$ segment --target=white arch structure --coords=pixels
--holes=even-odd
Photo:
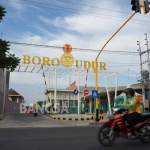
[[[87,72],[87,69],[79,68],[68,67],[60,66],[49,66],[45,65],[47,66],[43,66],[44,70],[44,73],[47,74],[47,73],[54,76],[55,85],[54,86],[54,94],[55,104],[57,101],[57,96],[56,98],[57,92],[57,78],[61,77],[65,75],[72,75],[77,76],[78,81],[77,82],[78,87],[78,91],[80,91],[79,86],[80,88],[80,76],[86,76]],[[98,70],[99,79],[100,78],[104,78],[105,82],[106,89],[108,100],[109,108],[109,112],[111,115],[110,101],[110,97],[108,88],[108,84],[107,79],[109,76],[116,75],[115,95],[115,99],[117,95],[118,79],[118,74],[119,73],[105,70]],[[14,73],[15,72],[19,72],[34,73],[43,73],[42,70],[41,65],[33,65],[27,64],[29,65],[21,64],[15,69]],[[94,76],[94,70],[92,69],[88,69],[88,76]],[[78,114],[79,112],[80,96],[78,93]],[[68,80],[70,81],[70,79]],[[70,84],[70,82],[68,83]]]

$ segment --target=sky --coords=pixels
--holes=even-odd
[[[1,23],[0,21],[0,32],[1,38],[13,42],[43,45],[54,46],[51,48],[28,46],[11,43],[10,52],[13,53],[20,58],[22,64],[23,55],[29,55],[32,57],[37,56],[42,57],[59,58],[63,55],[63,51],[62,47],[66,44],[70,44],[73,48],[77,48],[80,50],[78,51],[73,50],[71,54],[73,55],[75,60],[83,60],[94,61],[99,52],[91,50],[100,50],[106,42],[126,20],[133,12],[131,9],[131,0],[64,0],[10,0],[1,0],[0,3],[5,8],[7,12]],[[118,72],[118,86],[125,86],[128,84],[136,84],[140,71],[140,57],[138,51],[139,47],[136,42],[139,41],[141,46],[141,50],[144,51],[146,50],[145,32],[148,36],[148,41],[150,41],[150,21],[149,23],[150,14],[145,15],[137,13],[106,46],[98,59],[99,62],[107,62],[107,70],[114,72]],[[10,76],[10,88],[12,88],[21,94],[25,99],[27,103],[45,99],[44,93],[45,89],[44,80],[42,74],[14,72],[12,72]],[[58,88],[65,88],[69,85],[68,76],[59,77],[57,84]],[[94,86],[94,77],[88,77],[87,88],[90,86]],[[108,79],[108,86],[115,86],[115,76]],[[85,86],[85,77],[80,77],[80,85]],[[105,86],[104,79],[99,79],[99,86]],[[143,62],[147,61],[147,53],[141,56]],[[54,80],[50,78],[50,87],[54,88]],[[148,69],[148,63],[143,63],[143,69]],[[71,77],[71,82],[77,80],[76,76]],[[46,75],[46,81],[49,83],[48,75]],[[92,49],[86,52],[83,49]],[[59,47],[61,48],[54,48]]]

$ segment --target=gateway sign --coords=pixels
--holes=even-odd
[[[71,53],[72,49],[71,45],[67,44],[63,47],[64,52],[65,52],[61,57],[60,59],[56,58],[52,58],[52,59],[48,57],[42,57],[36,56],[32,57],[28,55],[23,55],[23,64],[31,64],[38,65],[42,64],[44,67],[44,65],[51,66],[51,65],[54,66],[58,66],[62,64],[63,66],[67,67],[71,66],[75,63],[76,68],[80,68],[89,69],[92,67],[94,70],[95,66],[95,62],[84,61],[80,60],[75,60],[74,62],[74,58],[72,54]],[[106,67],[106,63],[104,62],[97,62],[97,67],[98,65],[99,70],[107,70]]]

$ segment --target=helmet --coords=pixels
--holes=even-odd
[[[131,93],[130,94],[130,96],[134,96],[135,95],[135,91],[131,88],[128,88],[123,91],[123,92],[127,94]]]

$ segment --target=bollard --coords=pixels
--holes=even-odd
[[[104,115],[102,110],[100,110],[99,118],[100,122],[100,123],[104,122]]]
[[[91,121],[94,122],[94,114],[92,113]]]

